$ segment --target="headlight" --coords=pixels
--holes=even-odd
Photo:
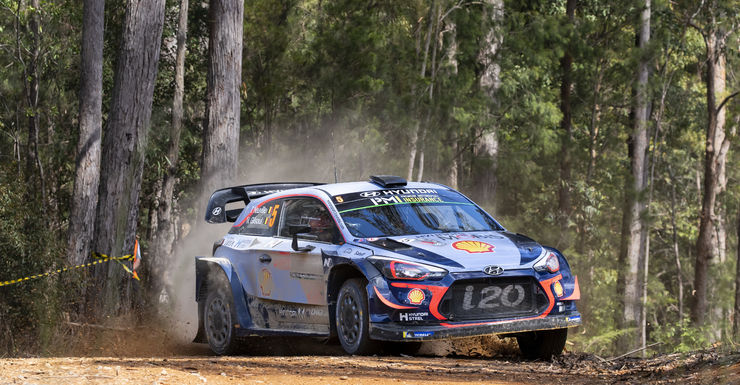
[[[541,272],[546,271],[552,273],[559,271],[559,260],[557,256],[554,252],[549,251],[545,251],[545,256],[535,263],[533,267],[536,271],[540,271]]]
[[[448,271],[438,267],[405,261],[384,257],[371,257],[367,260],[374,265],[386,278],[396,280],[439,280],[443,278],[447,275]]]

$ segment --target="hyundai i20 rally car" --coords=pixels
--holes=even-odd
[[[372,176],[369,182],[326,184],[302,183],[278,183],[231,187],[213,192],[207,207],[206,220],[211,223],[234,222],[230,232],[214,244],[212,257],[196,257],[196,297],[198,304],[199,326],[196,342],[207,342],[216,354],[233,353],[242,337],[278,335],[336,337],[349,354],[369,354],[392,344],[414,350],[422,341],[494,334],[516,337],[522,354],[528,358],[548,358],[562,352],[567,336],[567,329],[582,323],[574,302],[580,298],[579,285],[564,256],[556,249],[545,247],[523,235],[511,233],[469,199],[447,186],[433,183],[413,183],[394,176]],[[227,208],[242,201],[247,207],[232,209]]]

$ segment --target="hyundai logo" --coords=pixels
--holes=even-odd
[[[365,192],[358,194],[362,197],[366,198],[371,197],[375,197],[380,195],[380,192],[376,191],[372,191],[374,192]]]
[[[499,266],[492,265],[490,266],[486,266],[483,270],[484,273],[495,276],[500,275],[504,272],[503,268]]]

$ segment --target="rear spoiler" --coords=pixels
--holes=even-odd
[[[273,183],[257,184],[237,186],[216,190],[210,197],[206,210],[205,220],[209,223],[217,223],[234,222],[244,208],[227,210],[225,205],[235,202],[243,202],[245,206],[252,200],[274,193],[297,188],[308,187],[320,185],[324,183],[298,182],[292,182],[290,183]]]

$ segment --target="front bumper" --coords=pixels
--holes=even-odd
[[[504,334],[531,331],[575,327],[581,324],[581,317],[577,311],[565,314],[557,315],[551,315],[541,318],[535,318],[491,321],[465,322],[443,322],[437,325],[406,325],[394,322],[386,323],[370,323],[370,339],[389,341],[421,341],[478,336],[496,334]]]

